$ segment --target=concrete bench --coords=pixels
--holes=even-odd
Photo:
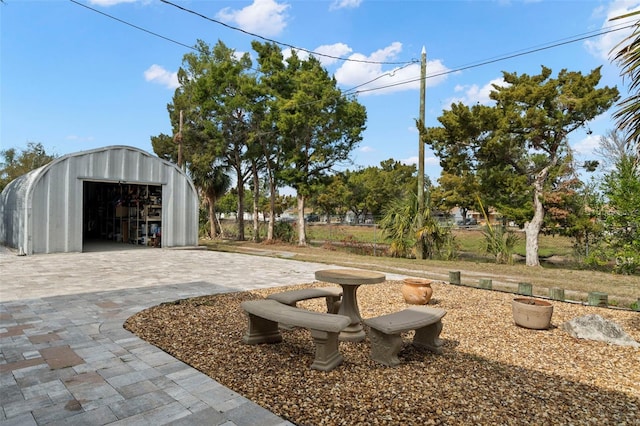
[[[343,358],[338,349],[338,338],[339,332],[349,325],[351,321],[347,316],[310,311],[283,304],[275,300],[264,299],[241,302],[241,306],[248,315],[248,329],[242,340],[248,344],[273,343],[282,342],[282,337],[277,324],[282,323],[309,329],[315,345],[315,358],[310,368],[328,372],[342,363]]]
[[[335,314],[338,312],[342,295],[342,289],[338,287],[318,287],[316,288],[307,288],[275,293],[267,296],[267,299],[275,300],[281,303],[295,307],[299,301],[325,297],[327,306],[327,312]]]
[[[375,361],[388,366],[393,366],[401,364],[397,356],[402,346],[401,333],[415,329],[415,335],[413,341],[414,346],[431,351],[438,354],[442,353],[442,342],[439,338],[442,328],[441,318],[446,314],[445,310],[420,306],[415,306],[398,312],[364,320],[365,324],[370,326],[371,358]]]

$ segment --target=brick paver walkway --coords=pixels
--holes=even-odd
[[[123,329],[123,322],[136,312],[163,302],[200,295],[313,282],[314,271],[328,266],[285,259],[193,250],[142,249],[124,250],[125,246],[118,246],[116,251],[39,255],[20,257],[11,252],[0,252],[0,425],[91,425],[114,424],[139,425],[282,425],[291,424]]]

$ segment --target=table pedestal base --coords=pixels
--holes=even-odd
[[[366,337],[363,327],[359,324],[353,324],[348,326],[340,332],[338,339],[339,341],[358,342],[363,341]]]
[[[356,296],[356,292],[359,285],[343,285],[343,298],[338,313],[339,314],[347,316],[351,318],[351,324],[341,331],[339,335],[339,341],[359,342],[365,339],[366,335],[363,328],[360,315]]]
[[[344,329],[340,333],[338,338],[340,341],[359,342],[367,338],[362,325],[362,319],[360,314],[356,296],[356,291],[360,285],[381,283],[385,281],[385,275],[375,272],[345,269],[336,269],[334,270],[324,270],[316,271],[315,278],[319,281],[338,284],[343,288],[343,293],[338,314],[347,316],[351,319],[351,323]]]

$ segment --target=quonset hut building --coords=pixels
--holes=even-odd
[[[27,254],[63,252],[81,252],[85,243],[97,240],[158,247],[196,246],[198,241],[198,195],[192,182],[186,174],[175,165],[134,147],[124,146],[112,146],[65,155],[16,179],[7,185],[0,195],[0,244],[20,250]]]

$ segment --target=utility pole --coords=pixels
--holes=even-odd
[[[424,144],[422,140],[422,128],[426,127],[425,120],[426,81],[426,50],[423,45],[421,56],[420,91],[420,100],[419,121],[420,125],[419,132],[418,174],[418,193],[417,191],[418,200],[417,223],[418,229],[422,229],[424,226],[424,210],[425,206],[424,187]],[[424,248],[423,246],[422,239],[418,239],[416,249],[416,258],[421,259],[425,258]]]

